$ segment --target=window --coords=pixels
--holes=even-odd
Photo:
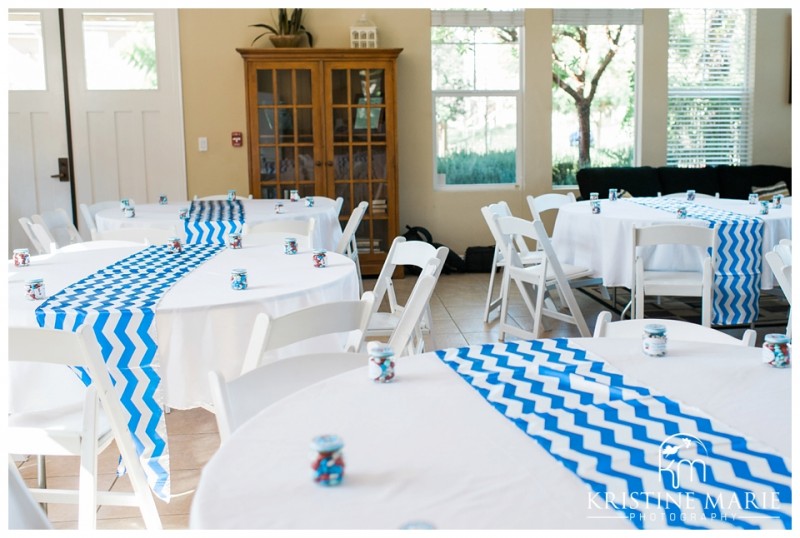
[[[41,17],[40,13],[8,12],[8,78],[9,90],[46,90],[46,84],[45,67]]]
[[[636,35],[642,19],[641,10],[631,9],[595,9],[585,10],[555,9],[553,17],[552,153],[552,178],[554,187],[577,185],[576,176],[578,169],[594,166],[632,166],[635,160],[636,82],[637,63]]]
[[[87,90],[138,90],[157,89],[158,83],[157,78],[154,13],[88,13],[83,15],[83,31]]]
[[[751,15],[749,10],[729,9],[671,9],[669,13],[668,114],[667,165],[689,167],[724,164],[750,165],[751,133],[750,125],[752,81],[751,76]]]
[[[521,120],[522,86],[521,82],[523,11],[448,10],[432,12],[431,50],[432,62],[432,87],[434,114],[434,175],[436,188],[485,188],[490,186],[519,184],[522,166],[517,148],[521,146]]]

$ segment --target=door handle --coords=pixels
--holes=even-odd
[[[58,158],[58,168],[59,174],[49,176],[52,178],[57,178],[63,182],[67,182],[70,180],[69,175],[69,171],[68,158]]]

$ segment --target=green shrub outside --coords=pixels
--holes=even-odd
[[[496,184],[513,184],[516,180],[516,154],[514,150],[484,153],[464,152],[457,152],[445,157],[439,157],[437,161],[437,174],[445,174],[447,185]]]

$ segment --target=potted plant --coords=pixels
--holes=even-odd
[[[275,47],[298,47],[303,35],[307,35],[309,46],[313,48],[313,35],[303,26],[303,8],[293,9],[290,16],[288,8],[280,8],[278,11],[278,17],[277,21],[273,21],[273,25],[263,24],[255,24],[250,26],[264,29],[265,31],[257,36],[252,43],[253,44],[266,34]]]

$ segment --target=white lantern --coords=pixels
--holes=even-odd
[[[372,21],[367,18],[366,14],[362,14],[360,18],[356,21],[355,25],[350,27],[350,40],[351,48],[378,48],[377,28]]]

